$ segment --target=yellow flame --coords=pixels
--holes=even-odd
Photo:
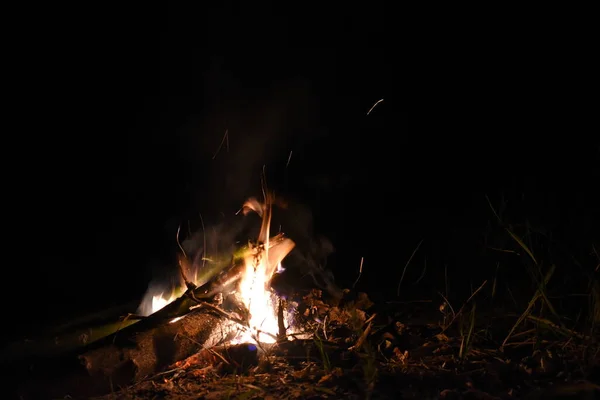
[[[269,287],[270,277],[266,275],[267,267],[266,262],[262,261],[257,263],[249,257],[245,262],[245,271],[238,287],[241,299],[249,312],[249,324],[250,330],[245,331],[236,340],[236,342],[254,342],[258,340],[265,343],[274,343],[278,332],[278,324],[276,303],[276,299]]]
[[[277,299],[270,287],[271,280],[275,272],[282,270],[281,262],[295,246],[295,242],[280,235],[273,238],[269,237],[273,197],[267,194],[265,204],[259,208],[250,199],[246,204],[251,204],[260,210],[255,211],[261,215],[262,219],[261,230],[259,236],[259,245],[253,249],[255,254],[249,254],[245,259],[245,270],[238,286],[238,291],[242,301],[250,313],[249,324],[250,330],[242,333],[241,337],[236,338],[238,342],[251,342],[260,341],[266,343],[275,343],[279,328],[277,313]],[[284,314],[284,326],[288,323],[285,312]]]
[[[152,314],[162,309],[179,297],[177,293],[181,290],[173,290],[169,296],[165,298],[165,292],[161,292],[160,294],[154,295],[152,297],[151,309],[150,314]],[[172,319],[169,323],[173,323],[180,320],[186,316],[181,316]]]
[[[154,313],[158,311],[163,308],[173,300],[168,300],[163,297],[162,293],[159,295],[153,295],[152,300],[151,313]]]
[[[173,301],[178,297],[176,292],[174,289],[169,296],[165,298],[165,292],[152,296],[152,300],[151,313],[152,314],[162,309]]]

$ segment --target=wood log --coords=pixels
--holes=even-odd
[[[136,308],[137,302],[122,305],[63,321],[54,327],[40,328],[33,332],[29,332],[26,338],[5,343],[0,348],[0,365],[18,363],[36,357],[53,357],[80,349],[117,331],[139,321],[133,318],[123,322],[122,317]],[[29,317],[35,320],[36,314],[32,312]]]
[[[184,316],[190,311],[190,307],[197,305],[198,303],[185,294],[155,313],[142,319],[138,316],[128,317],[124,319],[124,315],[133,308],[130,304],[128,309],[119,308],[89,315],[69,322],[30,338],[9,343],[0,348],[0,365],[29,363],[41,357],[58,357],[80,352],[85,349],[104,346],[108,343],[119,341],[125,343],[135,334],[158,326],[178,317]],[[205,294],[207,287],[196,288],[199,297],[210,298]]]
[[[200,309],[188,313],[186,317],[171,323],[167,322],[153,326],[140,324],[145,320],[101,341],[102,345],[97,344],[77,356],[73,356],[61,363],[41,363],[36,366],[37,373],[29,376],[19,390],[19,394],[23,399],[46,398],[61,398],[67,395],[76,398],[87,398],[109,393],[113,390],[136,383],[178,361],[186,358],[202,349],[213,333],[219,334],[218,329],[223,318],[212,312]]]
[[[141,332],[128,339],[128,343],[118,342],[88,351],[79,356],[89,374],[93,376],[111,377],[113,383],[126,384],[138,381],[161,370],[177,361],[184,359],[201,349],[205,343],[218,326],[221,318],[210,313],[198,311],[189,314],[183,319]]]

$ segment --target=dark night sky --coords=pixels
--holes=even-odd
[[[56,308],[84,309],[87,299],[111,295],[108,306],[140,297],[151,277],[151,266],[168,264],[174,255],[174,231],[179,221],[200,212],[210,215],[235,211],[247,195],[257,192],[258,175],[263,164],[280,177],[290,152],[294,151],[286,180],[277,182],[313,211],[316,227],[333,241],[337,250],[331,266],[340,282],[354,282],[360,257],[365,256],[371,269],[364,283],[380,288],[383,280],[397,282],[398,274],[387,271],[390,257],[403,265],[416,243],[425,236],[444,237],[460,226],[477,227],[480,221],[463,216],[488,212],[483,194],[504,191],[516,197],[527,187],[540,214],[560,211],[587,221],[597,217],[594,189],[598,181],[598,142],[586,125],[591,107],[575,97],[578,76],[560,80],[560,68],[543,54],[507,45],[511,38],[449,40],[391,29],[385,10],[372,6],[369,11],[348,9],[346,14],[321,15],[313,21],[255,9],[241,10],[231,8],[209,11],[143,9],[127,10],[82,11],[81,18],[59,17],[35,31],[15,68],[15,113],[19,162],[8,169],[14,180],[17,234],[19,267],[5,265],[15,276],[14,288],[33,285],[47,298],[36,307],[48,316],[59,312]],[[229,132],[230,150],[212,159],[226,128]],[[367,117],[366,112],[380,98],[386,99]],[[94,307],[103,307],[107,302],[96,301]]]

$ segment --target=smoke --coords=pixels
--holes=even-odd
[[[327,259],[334,251],[333,244],[325,237],[316,232],[313,223],[313,215],[309,208],[300,202],[286,199],[284,208],[279,207],[274,210],[271,231],[274,233],[282,231],[297,244],[285,260],[286,272],[281,279],[275,280],[284,288],[293,282],[293,286],[287,290],[292,290],[304,287],[316,286],[322,289],[333,297],[341,297],[341,291],[335,283],[332,272],[326,268]]]
[[[180,243],[187,257],[191,259],[196,283],[201,285],[230,263],[233,252],[250,240],[257,240],[261,219],[253,213],[246,216],[236,213],[246,199],[252,196],[262,199],[261,181],[265,168],[268,174],[283,168],[292,150],[297,155],[324,132],[319,126],[319,103],[310,81],[304,78],[278,80],[271,77],[260,84],[255,76],[230,76],[219,60],[214,60],[214,69],[205,75],[203,90],[203,106],[190,116],[177,132],[179,137],[181,173],[188,187],[180,195],[184,203],[181,212]],[[323,268],[327,257],[333,250],[331,243],[313,233],[312,217],[307,208],[294,204],[287,210],[275,210],[270,233],[283,232],[297,244],[294,249],[284,260],[286,278],[278,281],[310,281],[332,293],[337,292],[332,275]],[[283,183],[269,177],[268,182],[280,188]],[[169,234],[174,239],[175,233],[173,225]],[[173,275],[177,272],[174,264]]]
[[[341,297],[341,291],[334,282],[333,274],[326,267],[327,258],[334,250],[331,242],[314,231],[312,214],[308,208],[300,203],[284,199],[274,206],[271,223],[271,237],[280,232],[295,242],[296,246],[282,262],[285,271],[273,281],[275,288],[285,295],[301,289],[316,287],[320,288],[333,297]],[[260,228],[261,220],[255,213],[244,214],[239,212],[214,225],[205,226],[181,242],[183,249],[193,261],[193,269],[203,277],[209,268],[217,269],[229,266],[235,249],[257,239]]]
[[[172,295],[176,294],[176,290],[184,286],[183,280],[177,268],[173,265],[166,264],[161,262],[154,261],[151,266],[154,276],[150,283],[136,312],[140,315],[146,316],[155,311],[154,304],[155,299],[169,299]]]
[[[187,122],[179,131],[181,147],[181,158],[185,167],[184,173],[191,188],[188,200],[191,208],[199,209],[206,214],[225,212],[238,206],[260,188],[260,177],[264,166],[271,170],[278,169],[283,160],[283,167],[291,151],[298,155],[310,142],[324,134],[319,125],[319,104],[310,80],[297,78],[280,81],[266,81],[263,86],[257,84],[254,77],[250,80],[253,84],[247,87],[243,77],[230,77],[221,69],[217,69],[206,77],[206,106],[203,110],[189,117]]]

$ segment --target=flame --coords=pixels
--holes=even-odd
[[[138,314],[145,316],[150,315],[160,310],[178,298],[184,291],[184,287],[179,284],[170,290],[166,290],[155,285],[151,285],[138,309]]]
[[[270,285],[273,274],[283,271],[281,262],[294,247],[296,243],[280,234],[273,238],[269,238],[272,207],[274,197],[268,194],[265,199],[265,204],[259,204],[253,197],[244,204],[244,210],[250,209],[258,213],[263,218],[257,244],[252,247],[252,252],[245,259],[245,270],[237,288],[241,300],[249,312],[249,330],[244,331],[240,336],[236,338],[235,342],[249,342],[260,341],[266,343],[275,343],[279,328],[279,322],[277,316],[277,297],[271,289]],[[284,326],[288,322],[284,312]]]
[[[254,198],[247,200],[243,206],[244,214],[253,211],[263,218],[257,243],[250,245],[250,250],[244,258],[243,272],[235,291],[238,298],[246,308],[249,314],[248,327],[239,333],[232,343],[253,342],[274,343],[279,332],[279,325],[277,309],[278,298],[272,290],[270,285],[273,275],[284,270],[281,262],[291,251],[295,247],[295,243],[290,239],[279,234],[272,238],[269,238],[273,199],[275,198],[268,193],[265,197],[265,203],[261,204]],[[143,301],[139,311],[143,315],[149,315],[160,310],[180,296],[185,290],[184,282],[179,282],[177,286],[170,294],[163,291],[152,295],[150,306],[148,300]],[[287,313],[284,311],[284,326],[288,325]],[[182,318],[178,317],[171,321],[171,323]],[[194,282],[197,286],[199,282]]]
[[[236,341],[242,342],[255,341],[254,334],[263,342],[270,343],[275,341],[273,337],[277,335],[278,331],[278,323],[276,315],[276,301],[268,286],[268,279],[266,273],[266,266],[264,262],[258,263],[255,269],[254,262],[246,259],[245,272],[238,288],[241,299],[249,312],[249,330],[244,331]],[[260,334],[264,332],[268,335]]]
[[[171,295],[167,298],[165,298],[164,293],[161,293],[157,295],[152,296],[152,299],[151,314],[156,312],[160,310],[173,301],[177,298],[175,291],[172,291]]]

